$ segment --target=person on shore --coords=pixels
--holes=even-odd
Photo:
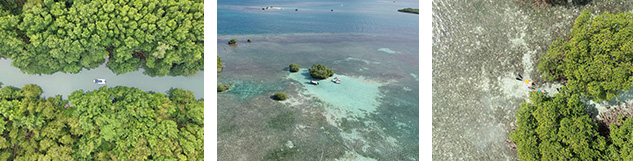
[[[534,90],[535,89],[534,85],[535,87],[535,83],[534,82],[529,80],[525,80],[525,82],[527,85],[529,89]]]
[[[526,80],[524,82],[527,84],[527,88],[531,90],[535,90],[535,85],[534,81]],[[523,81],[523,78],[520,74],[517,73],[518,77],[516,77],[514,78],[520,81]]]

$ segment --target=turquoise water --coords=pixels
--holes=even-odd
[[[400,8],[419,6],[417,1],[352,1],[348,2],[332,1],[218,1],[218,54],[224,63],[224,69],[218,76],[219,83],[227,84],[231,81],[234,85],[228,91],[218,94],[218,160],[227,160],[418,160],[418,101],[419,97],[418,72],[419,63],[418,30],[418,15],[396,12]],[[331,82],[332,78],[320,81],[318,86],[310,84],[307,69],[313,64],[326,64],[342,82],[338,84]],[[288,93],[289,99],[284,101],[275,101],[270,98],[276,92]],[[287,66],[292,63],[302,66],[302,71],[290,74]],[[230,46],[226,44],[231,38],[238,41],[238,46]],[[273,6],[273,9],[261,10],[265,6]],[[251,39],[251,44],[245,41]]]

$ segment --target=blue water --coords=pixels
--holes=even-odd
[[[417,1],[398,1],[394,3],[391,1],[350,1],[346,2],[334,1],[319,1],[321,2],[276,0],[263,2],[256,0],[234,1],[218,0],[218,35],[270,34],[309,33],[358,33],[381,34],[396,34],[400,36],[405,36],[418,37],[418,15],[414,14],[404,14],[396,11],[399,9],[410,7],[418,8]],[[262,8],[267,6],[271,6],[284,9],[274,9],[262,10]],[[299,8],[299,12],[294,10]]]
[[[327,0],[318,2],[281,0],[263,1],[248,0],[244,1],[231,1],[219,0],[218,5],[218,54],[222,59],[224,67],[218,78],[219,83],[226,84],[230,82],[234,84],[229,90],[218,94],[218,160],[418,160],[419,80],[418,14],[398,13],[397,9],[410,7],[417,8],[419,1],[348,1],[344,2]],[[323,79],[318,87],[310,84],[307,70],[313,64],[326,64],[342,81],[339,85]],[[283,101],[273,101],[271,95],[277,92],[285,92],[290,99]],[[290,73],[287,68],[292,62],[302,66],[302,72]],[[226,43],[233,38],[239,42],[236,46],[230,46]],[[253,40],[248,44],[247,39]],[[268,6],[267,10],[261,9]]]

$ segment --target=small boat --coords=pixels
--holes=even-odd
[[[93,82],[97,84],[106,84],[106,80],[105,79],[97,78],[99,79],[95,79]]]
[[[341,83],[340,79],[338,79],[337,77],[333,79],[332,82],[339,84]]]
[[[310,83],[315,85],[319,85],[320,84],[316,81],[312,80],[310,80]]]

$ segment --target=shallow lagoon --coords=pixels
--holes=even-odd
[[[361,34],[294,34],[281,36],[263,35],[240,35],[220,36],[218,42],[224,42],[232,38],[251,38],[253,43],[238,43],[237,47],[220,43],[218,47],[219,55],[224,63],[224,70],[217,75],[220,83],[235,83],[231,89],[218,95],[218,154],[220,160],[257,160],[263,157],[268,159],[284,157],[293,160],[302,160],[320,158],[325,160],[342,159],[352,159],[382,160],[392,158],[399,160],[418,160],[418,82],[417,73],[418,63],[417,46],[408,45],[397,38],[383,37],[391,41],[377,40],[373,35]],[[316,86],[309,83],[310,78],[306,68],[318,63],[325,64],[336,72],[334,76],[342,80],[341,84],[332,83],[331,78],[320,81],[320,85]],[[285,101],[274,101],[270,98],[274,92],[286,92],[290,98]],[[293,62],[303,67],[298,73],[290,73],[287,66]],[[384,51],[386,47],[395,52],[391,54]]]
[[[332,1],[310,2],[281,1],[218,1],[218,54],[224,63],[224,70],[218,74],[219,82],[225,84],[231,81],[235,85],[227,91],[218,94],[218,160],[253,160],[272,159],[295,160],[418,160],[418,58],[418,15],[400,13],[395,10],[407,6],[417,6],[418,1],[404,1],[397,3],[390,1],[358,1],[342,2]],[[342,84],[333,84],[329,79],[321,81],[319,86],[308,84],[307,69],[313,64],[326,64],[342,80]],[[286,92],[290,98],[285,101],[275,101],[270,98],[274,92]],[[290,73],[287,66],[292,63],[300,65],[303,70],[297,73]],[[238,41],[238,46],[230,46],[226,44],[231,38]],[[276,8],[262,11],[260,7],[271,6]],[[251,39],[251,44],[245,41]]]

